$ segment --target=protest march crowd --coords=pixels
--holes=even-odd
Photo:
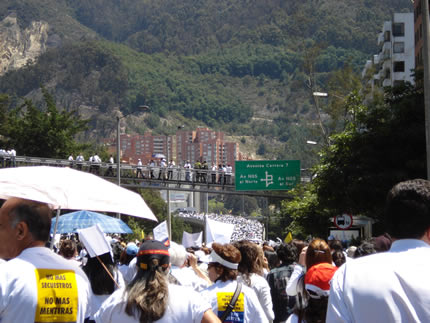
[[[250,232],[261,230],[257,224],[229,219],[243,234],[235,234],[228,243],[213,242],[208,245],[189,247],[170,241],[160,242],[149,236],[141,241],[128,241],[119,235],[109,235],[104,238],[110,248],[103,254],[92,255],[91,249],[79,235],[72,235],[61,240],[56,251],[49,249],[52,210],[46,204],[19,198],[10,198],[3,203],[0,210],[0,323],[21,322],[282,322],[430,322],[430,277],[428,270],[430,263],[430,182],[425,180],[411,180],[396,184],[388,194],[386,203],[387,233],[356,246],[346,246],[333,238],[256,243]]]
[[[247,219],[241,216],[237,216],[228,214],[223,215],[223,214],[210,213],[206,215],[210,219],[221,222],[225,223],[234,224],[234,230],[230,240],[235,241],[242,240],[259,241],[259,242],[263,241],[264,226],[259,221],[251,219]],[[193,218],[201,220],[204,220],[205,215],[204,213],[188,212],[179,212],[178,216],[185,218]]]

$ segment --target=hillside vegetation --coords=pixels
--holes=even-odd
[[[132,112],[138,105],[145,104],[151,106],[151,115],[131,130],[141,132],[149,128],[158,133],[172,133],[180,123],[190,128],[199,125],[206,125],[229,133],[246,142],[245,136],[253,137],[247,141],[256,143],[256,153],[265,158],[285,158],[309,160],[310,151],[302,146],[308,138],[318,139],[318,130],[315,126],[315,113],[307,83],[311,73],[315,73],[316,86],[328,91],[334,72],[342,69],[358,73],[367,58],[376,51],[376,33],[392,12],[410,11],[412,6],[409,0],[282,1],[268,0],[209,1],[201,0],[166,1],[136,0],[40,0],[3,0],[0,5],[0,20],[13,11],[22,27],[34,20],[48,21],[51,27],[50,33],[62,38],[34,63],[0,77],[0,93],[8,93],[17,99],[21,97],[40,98],[40,85],[45,86],[56,98],[59,105],[67,110],[76,109],[90,117],[91,135],[99,138],[111,135],[115,128],[114,114],[119,109],[124,113]]]

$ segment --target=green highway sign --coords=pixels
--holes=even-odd
[[[294,188],[300,181],[300,160],[281,160],[271,161],[260,160],[258,161],[235,161],[235,184],[236,190],[241,191],[270,190],[288,190]]]

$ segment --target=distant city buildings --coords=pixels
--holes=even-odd
[[[415,67],[415,49],[414,26],[414,13],[394,13],[391,21],[385,21],[382,28],[382,32],[378,36],[379,53],[373,56],[372,60],[368,60],[365,65],[362,75],[363,78],[368,81],[372,89],[376,86],[380,87],[393,86],[402,82],[407,82],[414,83],[412,72]]]
[[[140,158],[143,164],[148,164],[156,156],[164,155],[166,159],[174,159],[177,166],[183,166],[187,159],[192,165],[197,161],[207,161],[210,168],[213,165],[230,165],[234,168],[234,161],[248,159],[247,156],[240,152],[238,143],[225,141],[225,133],[211,130],[208,128],[200,127],[193,131],[181,130],[177,131],[175,136],[154,135],[150,132],[147,132],[143,135],[138,135],[120,134],[120,142],[122,161],[135,165]],[[108,143],[110,153],[114,154],[116,150],[115,142]]]

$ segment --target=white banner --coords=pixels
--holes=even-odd
[[[229,243],[234,230],[234,224],[225,223],[216,221],[215,220],[211,220],[207,218],[206,221],[206,238],[207,246],[210,247],[214,241],[222,244]]]
[[[161,242],[167,246],[169,246],[170,245],[168,232],[167,223],[166,221],[163,221],[153,229],[154,239]]]
[[[189,233],[184,231],[183,234],[182,240],[182,244],[185,248],[196,247],[201,247],[202,245],[203,232],[193,233]]]
[[[83,244],[91,257],[95,257],[106,253],[111,252],[111,248],[110,244],[106,238],[105,235],[98,224],[94,225],[94,226],[82,229],[78,229],[77,231],[79,235],[79,239]]]

